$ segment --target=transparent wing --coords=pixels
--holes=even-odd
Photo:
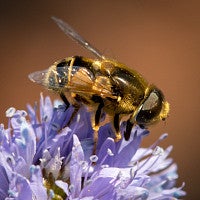
[[[113,93],[112,86],[108,77],[103,76],[99,76],[96,80],[94,83],[94,81],[84,68],[80,68],[75,74],[71,76],[71,83],[62,86],[62,88],[64,88],[66,92],[68,91],[73,92],[77,94],[81,94],[82,96],[93,95],[98,95],[104,98],[108,97],[113,99],[117,99],[117,95]],[[47,88],[49,87],[49,83],[46,77],[49,72],[49,69],[45,69],[47,70],[37,71],[32,73],[28,76],[30,80]],[[51,84],[51,89],[55,89],[55,90],[55,92],[58,88],[58,86],[55,82],[55,87]]]
[[[32,73],[28,75],[28,78],[35,83],[45,86],[45,77],[48,72],[48,69],[45,70],[32,72]]]
[[[98,95],[105,98],[108,97],[114,99],[118,98],[117,97],[113,92],[112,87],[112,85],[109,78],[105,76],[97,76],[95,80],[96,81],[94,81],[84,68],[80,68],[71,78],[71,83],[69,83],[65,85],[65,89],[66,89],[77,94],[86,95],[91,95],[93,94]]]
[[[62,20],[55,17],[52,17],[52,18],[59,27],[66,35],[70,37],[83,47],[88,50],[96,56],[102,59],[105,59],[105,56],[98,50],[94,47],[81,36],[68,24]]]

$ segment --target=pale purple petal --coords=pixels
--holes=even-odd
[[[46,189],[43,184],[43,179],[40,168],[35,166],[31,166],[31,174],[30,183],[30,187],[33,193],[34,198],[38,200],[43,200],[47,199],[47,193]]]
[[[41,122],[45,121],[46,122],[50,121],[51,117],[52,119],[53,111],[53,107],[50,97],[47,96],[46,98],[43,98],[43,95],[40,95],[40,120]]]
[[[149,191],[146,189],[142,187],[133,186],[129,185],[128,187],[124,188],[118,190],[117,195],[117,199],[122,200],[126,200],[130,199],[130,200],[134,199],[133,200],[137,199],[140,200],[144,200],[148,199],[149,195]]]
[[[40,104],[33,107],[28,104],[29,121],[25,111],[10,108],[6,113],[8,120],[8,127],[7,129],[0,125],[0,176],[3,184],[0,184],[0,199],[14,199],[19,200],[24,199],[28,200],[37,199],[45,200],[55,198],[60,198],[68,200],[103,200],[150,199],[155,200],[180,198],[186,194],[183,190],[184,184],[180,188],[175,187],[178,176],[177,171],[177,166],[169,156],[172,150],[172,145],[165,149],[158,146],[162,140],[166,138],[167,134],[164,134],[148,148],[141,148],[140,146],[143,138],[149,134],[148,130],[142,129],[138,126],[134,126],[129,141],[123,139],[118,142],[114,141],[115,135],[111,123],[101,126],[98,135],[97,149],[94,149],[94,145],[93,136],[94,132],[91,125],[90,114],[83,105],[72,120],[71,117],[74,110],[73,105],[68,108],[63,104],[59,102],[55,108],[49,97],[44,98],[41,94]],[[126,126],[126,122],[122,122],[120,128],[122,139]],[[92,154],[96,151],[96,155]]]
[[[115,147],[115,143],[113,139],[111,138],[107,138],[103,144],[102,145],[99,151],[98,156],[99,159],[98,160],[97,165],[106,165],[106,164],[110,166],[111,168],[113,165],[114,159],[113,157],[115,156],[111,156],[108,154],[108,150],[110,150],[114,155],[116,154]]]
[[[9,180],[6,172],[4,167],[0,165],[0,181],[1,179],[0,184],[0,199],[4,199],[8,196],[9,184]]]
[[[129,139],[131,140],[127,141],[123,140],[121,144],[121,146],[118,153],[115,157],[114,166],[122,167],[126,167],[129,163],[134,155],[137,151],[141,143],[142,138],[149,132],[145,131],[142,131],[139,127],[135,127],[132,131],[132,135],[134,135],[135,136]]]
[[[30,186],[30,185],[27,179],[21,176],[17,176],[15,184],[15,186],[17,194],[18,194],[16,199],[19,200],[24,200],[24,199],[28,200],[32,200],[32,192]]]
[[[73,189],[71,195],[73,198],[78,196],[80,194],[81,190],[82,173],[82,163],[84,160],[84,155],[83,150],[81,146],[80,142],[77,136],[74,133],[73,138],[73,143],[72,154],[70,164],[70,178]]]
[[[113,184],[109,182],[113,179],[111,178],[107,178],[109,177],[103,178],[104,177],[100,177],[96,179],[89,184],[85,186],[81,192],[80,197],[81,198],[88,196],[91,196],[95,198],[93,199],[106,200],[111,199],[115,199],[116,195],[115,188],[114,184]]]
[[[68,184],[67,183],[60,180],[56,180],[58,181],[55,181],[55,184],[62,189],[63,189],[63,190],[67,196],[71,195],[69,193]]]

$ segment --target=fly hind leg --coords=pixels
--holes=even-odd
[[[74,109],[74,110],[69,121],[66,125],[67,126],[69,126],[76,115],[80,107],[80,105],[79,104],[75,104],[73,105]],[[63,92],[61,92],[60,95],[61,99],[62,99],[66,106],[66,110],[69,108],[70,104]]]
[[[61,99],[62,99],[66,106],[66,109],[69,108],[70,104],[63,92],[61,92],[60,95]]]

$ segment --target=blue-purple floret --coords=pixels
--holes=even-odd
[[[71,118],[74,109],[71,105],[67,110],[64,105],[59,102],[52,103],[49,97],[44,98],[41,94],[40,105],[33,106],[28,105],[28,114],[24,111],[17,110],[10,108],[6,113],[8,120],[8,126],[6,129],[1,123],[0,131],[0,199],[33,200],[57,199],[76,200],[105,200],[148,199],[152,200],[163,199],[177,199],[183,197],[186,193],[182,190],[184,183],[180,188],[175,187],[177,176],[177,166],[169,156],[173,146],[163,149],[158,144],[168,136],[165,134],[161,135],[159,139],[148,148],[144,148],[140,147],[143,138],[148,136],[149,132],[137,126],[132,129],[130,140],[126,141],[123,139],[116,143],[113,139],[114,135],[112,127],[110,123],[104,125],[100,128],[97,146],[95,155],[93,155],[94,150],[93,131],[90,120],[90,116],[85,107],[82,107],[72,121],[67,125]],[[124,133],[126,122],[122,122],[120,129],[121,133]]]

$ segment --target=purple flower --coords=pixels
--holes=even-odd
[[[74,108],[72,106],[67,109],[62,103],[56,101],[54,107],[49,97],[44,98],[41,94],[39,110],[37,104],[33,107],[28,104],[28,115],[25,111],[15,110],[13,107],[7,110],[6,115],[8,118],[8,129],[1,124],[0,129],[0,180],[0,199],[33,200],[57,199],[76,200],[98,200],[153,199],[177,199],[187,194],[182,190],[184,184],[177,188],[175,184],[178,177],[177,172],[177,166],[169,156],[173,146],[164,149],[159,146],[160,142],[166,138],[168,134],[163,134],[157,141],[148,148],[141,148],[140,146],[143,138],[148,136],[149,132],[136,126],[132,130],[131,137],[129,141],[122,140],[118,142],[113,141],[113,131],[109,123],[101,127],[99,131],[99,137],[95,155],[93,155],[94,146],[93,137],[93,131],[90,121],[90,115],[84,107],[81,108],[69,125],[67,125],[70,119]],[[126,122],[122,122],[120,129],[124,133]]]

